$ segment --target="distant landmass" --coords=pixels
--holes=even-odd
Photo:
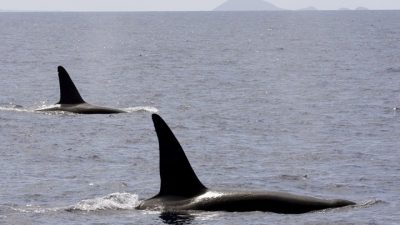
[[[353,10],[370,10],[368,8],[362,7],[358,7]],[[347,8],[340,8],[337,10],[345,10],[346,11],[351,10],[353,9]]]
[[[0,9],[0,12],[9,13],[13,12],[11,13],[19,12],[42,12],[40,11],[35,11],[31,10],[33,11],[27,10],[6,10]]]
[[[309,7],[304,8],[298,10],[302,11],[312,11],[319,10],[317,8],[311,6]]]
[[[266,1],[262,0],[228,0],[223,3],[214,9],[214,11],[271,11],[286,10],[281,8],[280,8]],[[299,11],[314,11],[318,10],[318,9],[312,6],[308,7],[299,9]],[[368,8],[362,7],[358,7],[353,10],[369,10]],[[337,10],[343,10],[348,11],[353,9],[342,7],[344,8],[340,8]]]
[[[218,11],[271,11],[284,10],[268,2],[261,0],[228,0],[213,10]]]

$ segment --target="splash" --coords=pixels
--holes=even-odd
[[[8,208],[17,212],[23,213],[34,214],[41,214],[61,211],[65,211],[72,212],[79,211],[90,212],[102,210],[129,210],[134,209],[138,206],[140,202],[137,194],[121,193],[113,193],[106,196],[92,199],[83,200],[72,206],[66,207],[54,207],[48,208],[36,205],[30,205],[30,204],[21,207],[16,205],[8,206]]]
[[[92,199],[83,200],[78,203],[77,204],[66,209],[68,211],[88,211],[109,210],[130,210],[135,208],[139,203],[138,195],[134,194],[124,193],[113,193],[106,196]]]

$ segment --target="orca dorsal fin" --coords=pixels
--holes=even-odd
[[[181,146],[171,130],[161,117],[153,113],[152,118],[159,142],[160,166],[161,187],[158,196],[163,195],[172,195],[188,197],[200,194],[207,190],[207,189],[200,181],[197,177],[190,164]]]
[[[67,71],[61,66],[58,67],[58,72],[60,88],[60,101],[56,104],[76,104],[85,103],[85,102],[80,95],[79,92],[70,77]]]

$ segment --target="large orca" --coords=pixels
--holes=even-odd
[[[155,196],[141,202],[137,209],[152,210],[158,210],[164,212],[172,212],[190,210],[243,212],[248,211],[260,211],[287,214],[296,214],[325,209],[353,205],[356,203],[345,200],[327,200],[278,192],[234,191],[227,191],[211,190],[205,187],[197,177],[190,164],[180,144],[168,126],[159,115],[153,114],[152,117],[159,142],[160,166],[160,173],[161,183],[160,192]]]
[[[60,99],[56,106],[47,108],[39,109],[36,111],[65,111],[74,113],[87,114],[106,114],[121,113],[125,113],[122,110],[104,107],[92,105],[84,101],[80,95],[79,92],[70,77],[66,70],[61,66],[58,67],[58,72],[60,88]]]

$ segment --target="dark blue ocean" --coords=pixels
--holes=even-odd
[[[320,224],[399,224],[400,217],[400,11],[338,11],[288,12],[235,12],[73,13],[0,13],[0,224]],[[342,198],[357,202],[357,206],[296,215],[284,215],[260,212],[240,213],[214,212],[192,212],[180,215],[168,215],[157,212],[134,210],[140,201],[156,194],[159,189],[158,144],[151,118],[152,113],[159,113],[174,131],[200,180],[208,187],[218,189],[279,191],[324,198]],[[86,101],[93,104],[124,109],[130,113],[114,115],[82,115],[35,112],[35,109],[54,104],[59,100],[57,68],[60,64],[66,68]]]

